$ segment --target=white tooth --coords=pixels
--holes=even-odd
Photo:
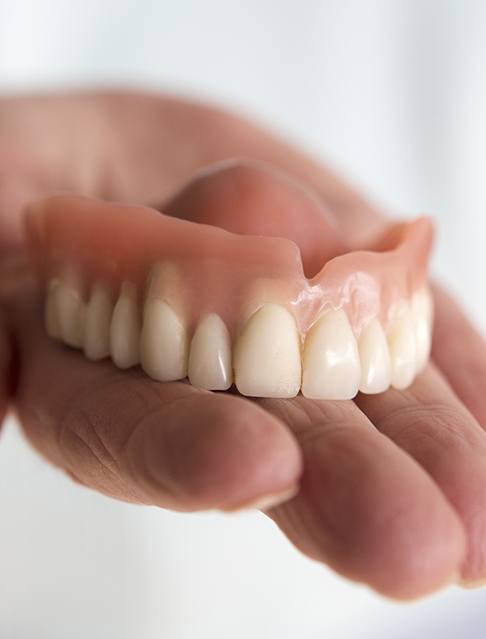
[[[84,351],[87,358],[94,361],[97,361],[109,356],[110,352],[110,328],[113,309],[113,305],[110,294],[107,288],[101,284],[97,283],[93,287],[90,299],[87,305],[85,325],[84,342]]]
[[[433,311],[433,304],[431,295],[427,288],[424,288],[415,293],[412,299],[412,308],[414,327],[416,350],[416,372],[422,371],[426,364],[429,358],[431,346]]]
[[[404,303],[392,323],[388,333],[388,341],[390,352],[392,367],[392,386],[397,389],[403,389],[407,387],[412,383],[416,371],[415,341],[413,317],[409,305]]]
[[[59,306],[58,302],[59,284],[60,284],[59,280],[54,279],[49,282],[47,287],[46,294],[44,312],[46,332],[52,338],[62,340],[61,328],[59,318]]]
[[[114,307],[110,330],[110,350],[113,362],[120,368],[124,369],[132,367],[139,363],[139,349],[140,327],[136,287],[133,283],[125,282],[122,285],[120,295]]]
[[[55,295],[57,302],[59,325],[62,340],[67,344],[75,348],[82,348],[84,327],[85,305],[78,291],[71,285],[65,282],[60,281],[57,287],[57,291]]]
[[[185,378],[187,371],[188,342],[186,328],[172,308],[163,299],[149,298],[145,304],[143,325],[141,337],[141,365],[150,377],[159,381],[172,381]]]
[[[358,347],[361,365],[361,379],[359,390],[364,393],[371,394],[381,393],[389,388],[391,380],[391,363],[387,340],[381,324],[377,319],[373,319],[363,331],[359,339]]]
[[[197,327],[191,342],[188,369],[188,377],[193,386],[209,390],[226,390],[232,385],[231,355],[231,346],[229,333],[225,324],[217,314],[210,314],[203,319]]]
[[[360,363],[358,350],[355,338],[346,314],[343,309],[328,311],[313,325],[306,337],[303,359],[303,375],[302,394],[306,397],[314,399],[351,399],[357,394],[360,381]]]
[[[266,304],[253,314],[235,344],[234,355],[235,383],[241,394],[256,397],[293,397],[298,394],[301,382],[301,366],[299,338],[294,318],[284,307],[274,304]]]

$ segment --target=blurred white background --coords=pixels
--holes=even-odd
[[[441,225],[435,261],[436,272],[448,280],[479,323],[486,321],[486,296],[483,289],[486,194],[486,4],[480,0],[303,0],[124,1],[0,0],[0,92],[5,93],[111,85],[167,90],[219,102],[253,116],[327,160],[389,210],[402,213],[433,212]],[[421,602],[407,605],[387,602],[363,588],[342,581],[325,568],[303,558],[263,515],[181,515],[116,503],[78,487],[43,462],[26,446],[11,419],[0,444],[0,639],[129,639],[246,638],[395,638],[484,639],[486,592],[452,589]]]

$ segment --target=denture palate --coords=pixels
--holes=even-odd
[[[392,226],[370,249],[337,255],[329,255],[317,273],[305,274],[299,247],[288,238],[242,235],[216,227],[165,215],[153,209],[102,202],[78,196],[56,196],[32,205],[27,212],[27,225],[33,261],[45,294],[45,325],[49,336],[83,352],[93,362],[109,357],[122,370],[138,365],[152,378],[164,383],[188,378],[195,387],[222,392],[234,384],[241,394],[254,397],[295,397],[299,392],[311,399],[351,399],[358,393],[381,393],[391,386],[401,390],[409,386],[428,361],[431,339],[433,306],[427,284],[427,264],[432,242],[432,226],[427,217]]]

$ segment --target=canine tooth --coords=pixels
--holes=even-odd
[[[62,339],[61,329],[59,319],[59,307],[58,302],[59,284],[59,280],[52,279],[47,286],[44,311],[46,332],[51,338],[58,339]]]
[[[113,309],[113,305],[110,294],[106,287],[101,284],[94,284],[90,299],[87,305],[85,325],[84,344],[84,351],[87,358],[94,361],[97,361],[109,356],[110,352],[110,328]]]
[[[269,303],[263,306],[251,316],[235,344],[234,355],[235,382],[238,389],[243,395],[258,397],[293,397],[298,394],[301,382],[301,366],[299,338],[294,318],[283,306]]]
[[[141,365],[150,377],[159,381],[172,381],[185,378],[187,371],[188,342],[186,328],[172,308],[163,299],[149,298],[145,305],[141,342]]]
[[[415,341],[413,316],[408,304],[404,304],[393,321],[388,334],[388,341],[390,352],[392,368],[392,377],[391,382],[393,387],[397,389],[403,389],[407,387],[412,383],[415,373],[416,368]]]
[[[231,346],[229,333],[225,324],[217,314],[210,314],[203,319],[197,327],[191,342],[188,369],[188,377],[193,386],[210,390],[226,390],[232,385],[231,355]]]
[[[312,327],[307,335],[304,348],[302,394],[306,397],[314,399],[351,399],[357,394],[360,381],[360,363],[358,350],[355,338],[346,314],[343,309],[327,311]]]
[[[124,369],[132,367],[139,363],[139,347],[140,325],[137,303],[137,294],[135,284],[125,281],[122,285],[120,295],[114,307],[110,330],[110,350],[113,361],[118,367]]]
[[[377,319],[373,319],[363,331],[359,339],[358,347],[361,365],[361,379],[359,390],[364,393],[371,394],[381,393],[389,388],[391,380],[391,363],[387,340],[381,324]]]
[[[65,282],[60,281],[58,285],[56,294],[58,315],[61,337],[64,342],[74,348],[82,348],[83,340],[85,305],[78,291],[71,285]]]
[[[412,310],[413,316],[416,351],[416,372],[420,372],[425,366],[429,358],[431,346],[432,319],[433,319],[432,299],[429,291],[425,288],[413,294],[412,303]]]

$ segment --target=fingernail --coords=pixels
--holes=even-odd
[[[251,509],[268,510],[292,499],[299,491],[299,485],[295,485],[290,488],[280,492],[268,495],[263,495],[249,502],[244,503],[235,507],[225,508],[225,512],[234,512]]]
[[[481,578],[483,579],[469,581],[465,580],[461,580],[457,583],[461,588],[468,589],[478,589],[486,586],[486,578]]]

